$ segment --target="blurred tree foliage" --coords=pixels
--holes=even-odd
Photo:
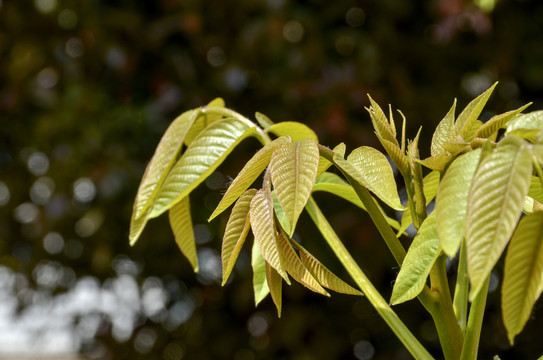
[[[228,177],[233,177],[241,164],[229,160],[201,189],[193,207],[202,271],[196,278],[177,249],[165,219],[153,220],[136,247],[128,247],[127,233],[133,199],[141,176],[163,131],[177,114],[221,96],[228,105],[245,114],[261,111],[277,122],[292,119],[305,122],[316,130],[323,144],[333,146],[342,140],[352,147],[363,144],[377,146],[365,109],[368,92],[381,104],[390,103],[404,112],[412,124],[437,124],[458,95],[460,106],[496,81],[501,83],[488,108],[501,113],[533,100],[532,109],[543,109],[543,4],[534,0],[501,0],[487,13],[467,0],[399,1],[187,0],[136,1],[132,0],[0,0],[0,303],[6,315],[0,321],[0,333],[28,331],[42,339],[67,337],[56,349],[72,349],[94,359],[384,359],[409,357],[365,300],[334,294],[330,300],[313,295],[296,285],[287,289],[283,319],[276,319],[271,301],[254,310],[248,253],[235,272],[236,277],[226,288],[219,288],[218,251],[225,219],[207,225],[206,219],[218,201]],[[324,197],[332,222],[364,268],[387,295],[396,269],[365,217],[344,203]],[[494,298],[489,304],[482,343],[481,357],[532,358],[543,353],[540,342],[535,341],[542,319],[532,319],[512,350],[508,344]],[[417,304],[397,308],[418,336],[437,346],[437,335]],[[298,236],[333,267],[339,267],[314,230],[300,227]],[[249,142],[236,151],[240,159],[249,158],[258,144]],[[34,325],[26,329],[21,325],[26,319]],[[419,126],[407,130],[414,135]]]

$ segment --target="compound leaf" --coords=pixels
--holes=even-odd
[[[195,272],[198,272],[198,263],[196,247],[190,211],[190,204],[189,197],[187,196],[170,209],[169,214],[169,219],[172,230],[174,234],[176,243],[183,254],[189,261]]]

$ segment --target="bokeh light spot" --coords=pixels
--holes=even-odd
[[[349,26],[354,27],[360,27],[364,22],[366,17],[365,14],[364,10],[358,7],[352,7],[347,11],[346,16],[346,21]]]
[[[302,40],[304,32],[303,26],[297,21],[289,21],[284,25],[283,30],[283,35],[286,40],[292,43],[296,43]]]
[[[163,351],[163,356],[164,360],[182,360],[184,356],[184,352],[183,348],[180,344],[175,342],[170,342],[172,343],[167,344]]]
[[[46,67],[39,72],[37,76],[37,84],[43,88],[48,89],[54,87],[58,82],[58,75],[56,70],[50,67]]]
[[[94,184],[91,179],[84,177],[86,178],[81,178],[75,181],[73,187],[73,195],[76,200],[82,203],[87,203],[93,200],[96,194],[96,188]]]
[[[14,218],[19,222],[23,224],[28,224],[36,221],[39,215],[39,210],[37,206],[31,203],[24,203],[17,206],[14,210]]]
[[[10,191],[6,184],[4,182],[0,181],[0,206],[2,206],[6,205],[9,201],[11,196]]]
[[[57,6],[57,0],[35,0],[34,3],[35,8],[40,12],[44,14],[46,14],[52,12]]]
[[[50,199],[53,194],[55,187],[55,183],[51,178],[47,177],[39,177],[30,188],[30,197],[33,203],[39,205],[44,205],[48,203]]]
[[[44,236],[43,241],[43,246],[46,251],[51,254],[56,255],[54,254],[58,254],[63,251],[64,245],[64,240],[62,236],[62,235],[57,232],[50,232]]]
[[[267,318],[261,313],[254,313],[249,319],[247,325],[248,330],[250,334],[254,337],[259,337],[263,336],[266,332],[269,326]]]
[[[72,29],[76,27],[78,22],[78,17],[76,13],[72,10],[68,9],[63,9],[59,14],[57,20],[60,27],[66,30],[68,30]]]
[[[73,38],[68,39],[65,45],[65,51],[70,57],[75,58],[81,57],[84,54],[85,50],[82,40],[76,37],[71,37]]]
[[[224,51],[221,47],[215,46],[209,49],[207,53],[207,60],[209,64],[215,67],[216,67],[220,66],[224,64],[226,60],[226,57]]]
[[[48,157],[43,153],[38,151],[34,151],[36,152],[31,153],[27,161],[27,167],[30,172],[34,175],[38,176],[43,175],[48,171],[50,163]]]
[[[365,340],[362,340],[357,342],[354,346],[353,352],[356,358],[360,360],[367,360],[372,359],[375,353],[375,350],[373,346],[370,342]]]

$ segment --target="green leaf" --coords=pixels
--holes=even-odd
[[[232,118],[227,118],[216,122],[207,127],[191,144],[187,149],[184,154],[175,165],[165,180],[163,185],[158,194],[152,211],[149,217],[153,218],[158,216],[174,205],[206,179],[224,160],[233,149],[243,140],[249,136],[253,135],[256,129],[255,127],[251,127],[245,123]]]
[[[332,164],[332,162],[331,162],[324,157],[320,155],[319,161],[319,165],[317,173],[317,177],[324,173]],[[339,143],[332,151],[335,153],[339,154],[343,157],[345,155],[346,147],[344,143]]]
[[[266,129],[266,133],[272,133],[278,136],[284,136],[288,135],[292,138],[294,142],[298,142],[307,139],[313,139],[317,143],[319,142],[318,138],[314,131],[306,125],[302,123],[290,121],[284,121],[273,125]]]
[[[175,162],[183,144],[183,140],[187,133],[199,114],[199,109],[188,111],[182,114],[173,121],[162,137],[153,156],[150,161],[145,171],[138,190],[134,204],[134,220],[141,218],[144,212],[150,205],[153,201],[169,171]],[[131,240],[132,244],[137,238]]]
[[[269,164],[273,151],[281,144],[292,141],[289,136],[283,136],[276,139],[261,149],[250,159],[232,182],[214,211],[208,220],[210,221],[220,214],[232,204],[258,177]]]
[[[540,178],[535,176],[532,176],[528,193],[528,197],[529,196],[540,202],[543,202],[543,185]]]
[[[428,276],[439,253],[439,241],[436,220],[433,212],[424,220],[407,253],[395,282],[392,293],[391,300],[392,305],[398,304],[415,298],[423,289],[426,283]]]
[[[426,159],[417,161],[420,163],[420,164],[430,169],[438,171],[443,171],[447,165],[453,158],[453,156],[449,154],[441,154],[443,155],[438,155],[426,158]]]
[[[340,293],[363,296],[363,293],[355,289],[346,283],[334,274],[298,243],[292,240],[291,243],[298,249],[301,260],[304,266],[321,285],[329,289]]]
[[[273,206],[273,201],[271,197],[267,196],[265,190],[261,189],[256,193],[251,201],[249,214],[251,226],[256,242],[263,256],[268,263],[289,283],[288,275],[285,271],[284,262],[279,247],[276,235]]]
[[[260,251],[256,242],[253,242],[252,251],[251,263],[253,271],[253,289],[255,300],[255,307],[270,293],[266,279],[266,263]]]
[[[489,120],[485,124],[479,128],[475,134],[475,138],[488,138],[495,134],[498,130],[502,128],[524,110],[531,105],[531,102],[519,108],[502,114],[494,116]]]
[[[464,137],[465,141],[468,142],[469,142],[475,138],[475,135],[480,128],[481,128],[483,124],[482,121],[478,120],[473,121],[473,122],[471,127]]]
[[[281,317],[282,305],[282,281],[281,277],[278,273],[270,264],[266,262],[266,278],[269,290],[273,301],[277,309],[279,318]]]
[[[408,198],[408,207],[410,208],[412,220],[415,227],[418,229],[425,218],[427,214],[426,209],[426,202],[423,190],[423,180],[421,164],[417,161],[421,160],[419,159],[418,141],[421,131],[420,129],[413,141],[408,143],[408,149],[407,153],[409,160],[410,171],[408,175],[405,179]]]
[[[469,192],[473,177],[477,168],[482,150],[478,149],[467,153],[456,158],[449,167],[444,176],[438,191],[435,208],[437,223],[437,227],[441,243],[444,253],[451,257],[455,256],[461,244],[465,231],[466,216]]]
[[[272,155],[269,167],[271,174],[271,179],[276,192],[277,197],[283,208],[290,222],[290,231],[289,236],[293,233],[300,214],[304,207],[310,195],[312,187],[315,181],[318,169],[319,157],[319,150],[313,139],[306,139],[297,143],[286,143],[281,145],[276,148]]]
[[[466,139],[468,134],[472,128],[473,124],[477,119],[497,84],[496,82],[487,90],[469,103],[465,108],[460,114],[457,119],[454,125],[453,131],[451,135],[454,136],[449,140],[453,140],[459,135],[464,139]]]
[[[513,344],[514,337],[521,332],[530,316],[534,305],[543,289],[543,212],[535,212],[522,218],[513,236],[506,255],[502,293],[502,310],[504,322],[511,344]]]
[[[203,112],[194,123],[183,140],[186,145],[189,146],[199,134],[211,124],[221,119],[222,119],[222,115],[210,114]],[[224,107],[226,102],[221,98],[216,98],[210,102],[207,106],[213,106]]]
[[[288,218],[286,214],[279,201],[275,192],[272,192],[272,196],[273,200],[274,210],[276,217],[277,220],[282,229],[286,231],[288,234],[290,231],[290,223]]]
[[[532,162],[530,151],[521,139],[510,136],[501,141],[494,151],[482,159],[475,173],[469,193],[466,223],[466,238],[468,261],[468,272],[472,286],[470,294],[470,301],[476,296],[499,258],[512,234],[523,207],[524,199],[527,194],[530,182],[532,170]]]
[[[223,238],[221,255],[222,261],[222,266],[223,280],[222,285],[224,285],[228,279],[244,243],[250,228],[249,213],[251,200],[258,190],[250,189],[240,196],[233,208],[225,229]]]
[[[409,162],[407,157],[404,153],[402,149],[401,149],[393,143],[383,138],[378,134],[376,134],[382,145],[400,172],[400,173],[405,174],[409,171]]]
[[[399,148],[400,147],[390,124],[380,106],[368,95],[371,105],[369,109],[367,107],[366,109],[370,115],[370,116],[374,129],[379,136],[384,139],[391,142]]]
[[[169,214],[169,219],[172,230],[174,234],[176,243],[183,254],[189,261],[195,273],[199,271],[196,247],[190,211],[190,204],[189,197],[187,196],[170,209]]]
[[[273,121],[271,120],[265,115],[259,112],[255,112],[255,117],[260,126],[265,130],[266,130],[273,125],[274,125]]]
[[[506,135],[515,130],[525,129],[528,130],[532,129],[537,130],[543,130],[543,110],[539,110],[541,111],[536,111],[525,114],[520,115],[513,120],[508,125],[506,129]]]
[[[401,204],[398,194],[393,172],[391,167],[385,156],[377,150],[370,147],[363,146],[356,149],[347,157],[347,160],[354,168],[360,174],[361,184],[373,193],[380,199],[392,208],[398,210],[403,210],[404,208]]]
[[[456,99],[455,99],[451,108],[445,116],[438,125],[433,135],[431,145],[431,156],[446,155],[447,151],[442,147],[449,142],[453,129],[454,125],[454,121],[456,104]]]

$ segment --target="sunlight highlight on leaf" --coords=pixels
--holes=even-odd
[[[194,140],[206,127],[215,122],[222,119],[222,115],[212,114],[207,113],[203,112],[198,118],[191,127],[184,139],[178,139],[179,142],[183,141],[188,147]],[[213,106],[224,107],[226,102],[221,98],[216,98],[206,105],[209,106]]]
[[[306,139],[313,139],[317,143],[319,142],[318,138],[314,131],[306,125],[302,123],[290,121],[286,121],[271,125],[270,127],[266,129],[266,132],[274,134],[279,137],[280,136],[290,136],[294,142],[298,142],[302,141]]]
[[[451,108],[449,111],[437,126],[432,138],[431,147],[431,156],[444,155],[448,152],[442,147],[447,143],[448,143],[452,133],[454,125],[455,112],[456,104],[456,99],[455,99]]]
[[[189,198],[187,195],[183,200],[179,202],[169,210],[169,219],[172,230],[175,236],[175,240],[181,251],[189,261],[195,273],[199,271],[196,247],[190,211],[190,203]]]

